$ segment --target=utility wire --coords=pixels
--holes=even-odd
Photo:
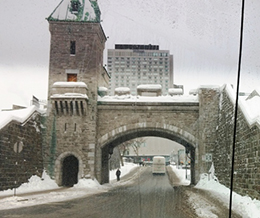
[[[242,54],[243,36],[244,17],[245,0],[242,0],[241,15],[240,37],[240,41],[239,58],[238,65],[237,84],[236,98],[235,109],[234,126],[233,139],[232,158],[231,174],[230,189],[230,194],[229,213],[229,218],[231,218],[232,212],[232,196],[233,188],[234,170],[235,153],[236,141],[236,135],[237,125],[238,107],[239,88],[240,82],[240,74],[241,70]]]

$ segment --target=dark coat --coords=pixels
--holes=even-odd
[[[116,176],[119,177],[121,175],[121,171],[118,169],[116,172]]]

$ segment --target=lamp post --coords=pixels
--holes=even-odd
[[[189,152],[189,150],[190,149],[186,148],[186,152],[184,153],[186,153],[185,158],[186,172],[186,180],[187,178],[187,156]]]
[[[18,168],[17,170],[18,164],[18,155],[22,150],[24,145],[22,141],[18,142],[17,141],[14,145],[14,152],[16,153],[16,157],[17,159],[15,163],[15,178],[14,185],[15,183],[14,192],[14,196],[16,196],[16,192],[17,176],[17,172]]]

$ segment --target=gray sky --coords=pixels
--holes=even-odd
[[[25,106],[29,106],[33,94],[41,99],[46,99],[47,95],[48,61],[49,63],[49,45],[50,37],[48,27],[48,23],[45,19],[59,3],[59,0],[15,0],[13,1],[5,1],[5,6],[2,10],[0,16],[0,25],[2,28],[0,36],[1,49],[0,52],[0,74],[1,78],[0,83],[0,90],[1,94],[0,109],[7,108],[11,108],[12,104],[17,104]]]
[[[99,0],[103,20],[102,25],[105,32],[109,38],[106,45],[107,48],[113,48],[115,43],[130,43],[159,44],[161,49],[169,50],[174,56],[174,83],[183,84],[188,89],[207,84],[212,85],[236,82],[239,39],[240,9],[241,0],[209,0],[205,1],[193,0],[165,0],[161,2],[157,0]],[[32,94],[41,99],[47,99],[47,86],[49,55],[49,46],[50,36],[46,19],[60,2],[60,0],[15,0],[13,1],[5,1],[5,6],[0,13],[0,24],[2,28],[0,39],[1,46],[0,55],[0,90],[1,96],[0,109],[9,108],[14,104],[29,106]],[[260,81],[259,71],[260,67],[259,59],[260,53],[260,18],[259,14],[260,8],[260,0],[246,0],[245,26],[243,62],[241,77],[241,83],[242,91],[252,91]]]

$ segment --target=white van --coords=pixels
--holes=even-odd
[[[165,174],[166,170],[165,158],[162,156],[154,156],[153,158],[153,162],[152,173],[155,174]]]

